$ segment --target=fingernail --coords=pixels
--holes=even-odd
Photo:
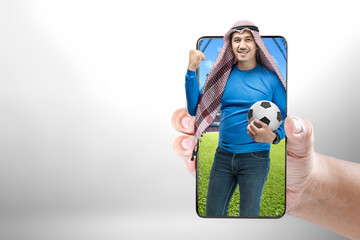
[[[185,128],[189,128],[190,126],[190,122],[191,124],[192,119],[188,117],[184,117],[181,121],[182,126]]]
[[[190,149],[191,147],[191,140],[187,139],[183,139],[185,140],[182,140],[181,144],[184,149]]]
[[[296,117],[292,117],[293,121],[294,121],[295,129],[295,134],[298,134],[302,132],[303,131],[303,127],[302,123],[300,119]]]

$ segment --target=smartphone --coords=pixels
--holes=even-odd
[[[196,161],[197,170],[196,187],[196,213],[201,217],[250,218],[280,218],[285,214],[286,198],[286,138],[283,133],[282,139],[275,144],[271,144],[267,155],[262,151],[247,153],[232,153],[228,148],[222,149],[219,139],[219,126],[222,136],[227,134],[227,128],[221,126],[221,122],[226,121],[229,117],[227,106],[223,103],[229,82],[228,82],[225,89],[220,109],[211,125],[206,129],[199,142]],[[285,83],[284,93],[280,104],[282,108],[281,114],[284,122],[287,111],[286,95],[287,75],[287,44],[285,38],[281,36],[261,36],[268,51],[275,61]],[[198,39],[196,48],[204,53],[206,58],[200,65],[197,71],[199,90],[201,92],[207,77],[213,64],[223,45],[223,36],[208,36]],[[261,97],[249,95],[249,102],[262,101]],[[226,163],[226,169],[227,173],[223,174],[219,167]],[[230,89],[229,92],[236,95],[239,91]],[[243,106],[239,102],[239,108],[249,107],[249,103]],[[230,111],[236,111],[236,102]],[[232,143],[226,143],[229,147]],[[222,113],[225,115],[222,120]],[[215,155],[217,160],[214,162]]]

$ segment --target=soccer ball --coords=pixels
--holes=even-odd
[[[257,119],[268,125],[272,131],[273,131],[277,130],[282,123],[283,121],[280,110],[279,109],[273,102],[263,100],[257,102],[251,106],[248,112],[247,118],[248,122],[249,123],[255,119]]]

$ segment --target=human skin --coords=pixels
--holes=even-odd
[[[274,140],[276,136],[275,133],[272,132],[270,127],[266,124],[256,119],[249,124],[247,128],[248,132],[247,132],[250,137],[255,141],[257,142],[268,143],[273,143]]]
[[[189,62],[188,69],[192,71],[196,71],[197,69],[200,65],[203,60],[205,60],[206,56],[205,58],[205,54],[198,50],[192,49],[189,54]]]
[[[303,219],[345,236],[352,239],[360,239],[360,164],[350,162],[338,159],[315,152],[314,147],[314,138],[312,126],[308,120],[295,117],[288,116],[285,121],[285,131],[287,138],[287,173],[286,196],[286,213],[293,216]],[[177,156],[184,159],[189,172],[195,176],[196,172],[195,164],[196,158],[191,162],[192,151],[194,147],[194,118],[189,115],[185,109],[177,109],[173,115],[172,122],[174,129],[183,134],[174,141],[173,149]]]
[[[256,54],[257,46],[255,41],[251,32],[246,30],[241,33],[237,32],[233,32],[231,41],[232,47],[232,49],[236,59],[238,60],[237,67],[241,70],[250,70],[256,67],[257,64],[256,59]]]
[[[238,62],[237,65],[238,69],[243,70],[250,70],[256,67],[257,64],[256,59],[256,52],[258,48],[251,32],[246,30],[241,33],[239,32],[234,32],[231,37],[232,50]],[[276,136],[267,125],[259,121],[255,120],[250,123],[247,128],[248,134],[254,141],[258,142],[269,143],[273,143]],[[205,54],[198,50],[192,49],[189,53],[189,60],[188,69],[195,72],[200,65],[202,61],[206,59]]]

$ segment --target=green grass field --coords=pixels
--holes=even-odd
[[[260,217],[279,217],[283,215],[285,210],[285,140],[283,139],[278,145],[271,145],[270,156],[270,168],[268,178],[265,184],[261,202]],[[215,152],[218,145],[218,133],[207,133],[202,136],[199,148],[199,155],[198,168],[199,172],[198,179],[198,211],[201,216],[205,216],[206,206],[206,200],[209,176]],[[239,216],[239,192],[237,188],[229,205],[228,216]]]

